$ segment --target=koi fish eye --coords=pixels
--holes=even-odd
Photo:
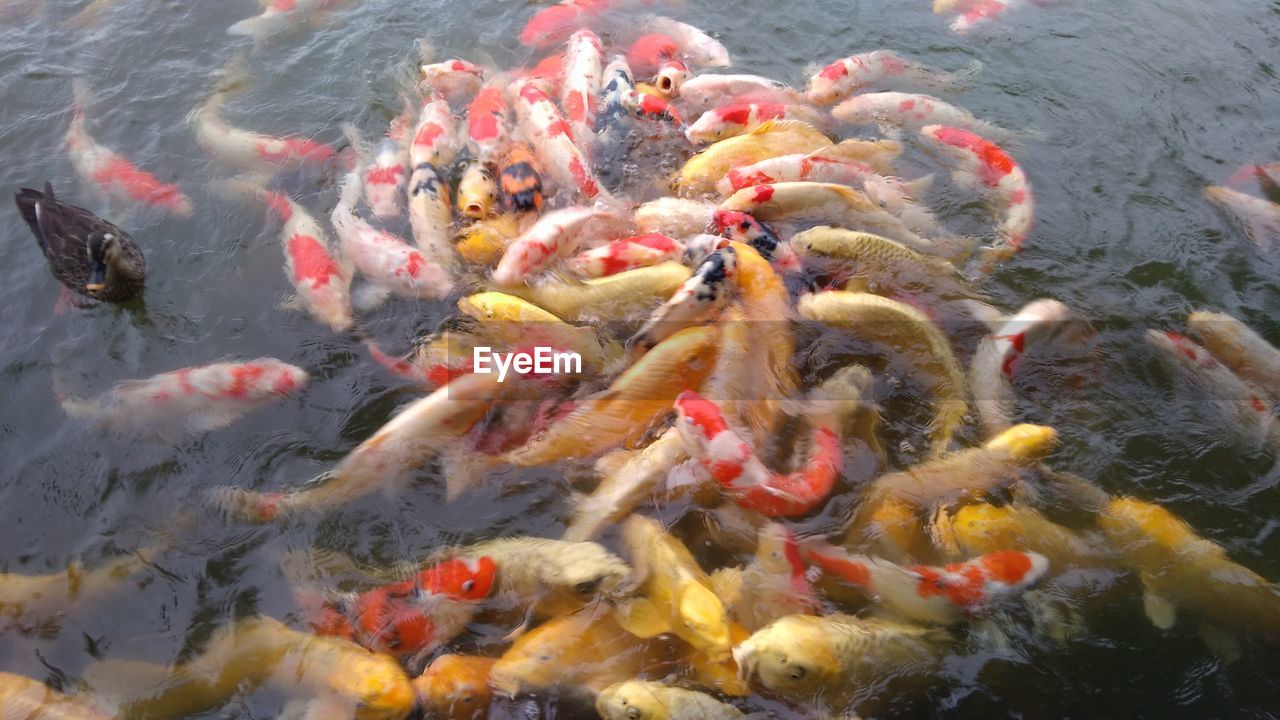
[[[751,227],[749,221],[743,220],[739,225],[739,229],[744,232],[748,231]]]
[[[601,577],[577,583],[574,587],[574,592],[580,595],[594,594],[598,589],[602,581]]]
[[[472,592],[475,586],[475,581],[471,579],[467,579],[462,583],[461,588],[464,593],[468,593]]]

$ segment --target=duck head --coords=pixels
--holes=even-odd
[[[121,252],[120,242],[117,236],[111,232],[95,231],[88,235],[87,242],[87,252],[90,263],[89,277],[85,285],[85,291],[91,294],[96,294],[102,292],[106,285],[107,265],[117,260]]]

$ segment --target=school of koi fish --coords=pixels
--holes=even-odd
[[[534,9],[519,41],[536,53],[527,67],[498,68],[470,58],[423,57],[397,117],[371,142],[356,125],[342,125],[347,148],[300,137],[272,137],[228,124],[220,113],[254,77],[244,55],[230,62],[188,120],[199,145],[226,170],[217,196],[261,208],[277,234],[296,308],[335,333],[356,334],[377,366],[423,391],[318,479],[275,490],[225,485],[209,489],[206,503],[236,528],[312,522],[435,462],[443,468],[443,499],[454,501],[508,468],[555,467],[576,478],[562,538],[514,536],[443,548],[404,567],[371,567],[327,549],[283,553],[278,561],[295,597],[294,614],[237,619],[171,665],[106,655],[57,690],[24,675],[0,671],[0,718],[187,718],[226,708],[238,696],[267,690],[285,697],[279,718],[486,718],[495,702],[537,697],[546,716],[640,720],[796,716],[825,718],[894,716],[896,701],[946,684],[946,659],[960,647],[1006,647],[1014,634],[1065,647],[1084,632],[1097,574],[1137,577],[1142,611],[1157,629],[1195,622],[1211,652],[1231,663],[1248,643],[1280,641],[1280,590],[1160,505],[1107,492],[1052,460],[1060,433],[1018,411],[1019,372],[1047,347],[1093,365],[1090,322],[1054,299],[1001,310],[983,292],[983,279],[1035,241],[1035,193],[1015,155],[1035,134],[1004,129],[934,95],[981,79],[981,66],[936,69],[887,48],[858,52],[816,69],[802,90],[763,76],[733,73],[728,49],[701,29],[658,14],[655,0],[566,0]],[[274,358],[203,365],[121,383],[96,398],[79,399],[55,381],[65,413],[113,432],[179,437],[211,432],[308,387],[308,371]],[[1194,311],[1181,329],[1149,329],[1147,343],[1263,451],[1280,454],[1280,351],[1230,314]],[[66,147],[82,180],[114,201],[189,218],[192,200],[93,139],[91,85],[78,79]],[[0,617],[26,627],[95,601],[166,553],[163,540],[104,567],[0,579]],[[458,312],[404,355],[363,332],[359,316],[393,296],[454,302]],[[354,3],[341,0],[275,0],[228,32],[261,38],[301,23],[327,22]],[[1264,252],[1280,238],[1280,205],[1228,186],[1206,190]],[[927,202],[932,187],[947,181],[986,205],[991,225],[982,235],[955,234]],[[332,175],[339,194],[327,219],[279,185],[280,172],[300,169]],[[993,20],[1019,3],[936,1],[956,32]],[[1246,166],[1230,182],[1280,195],[1280,164]],[[518,359],[542,351],[580,362],[553,373]],[[900,176],[905,153],[926,157],[940,175]],[[502,627],[501,638],[474,639],[479,625]],[[96,0],[81,14],[110,12],[113,0]]]

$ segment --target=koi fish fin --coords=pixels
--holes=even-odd
[[[356,709],[353,700],[342,698],[331,692],[315,698],[290,700],[282,709],[280,716],[281,720],[345,720],[352,717]]]
[[[241,409],[229,405],[222,407],[208,407],[199,412],[189,415],[186,422],[187,428],[194,433],[208,432],[226,427],[242,416]]]
[[[1237,636],[1221,627],[1207,622],[1202,622],[1198,628],[1200,637],[1210,651],[1221,659],[1223,663],[1229,665],[1234,663],[1240,659],[1242,655],[1241,645]]]
[[[741,570],[734,568],[723,568],[710,574],[709,578],[712,590],[726,606],[731,606],[737,603],[741,596],[743,587],[743,579]]]
[[[376,309],[386,302],[390,297],[392,292],[389,288],[371,283],[366,283],[359,286],[352,294],[352,306],[357,312],[366,313]]]
[[[1176,621],[1177,607],[1172,601],[1160,595],[1151,589],[1148,584],[1143,593],[1143,600],[1144,612],[1155,627],[1166,630],[1174,626]],[[1148,581],[1144,577],[1143,581],[1146,586]]]
[[[440,457],[445,483],[445,502],[453,502],[465,492],[480,483],[487,471],[499,463],[495,458],[459,448],[444,451]]]
[[[992,332],[998,332],[1009,319],[999,309],[987,303],[976,300],[967,299],[957,301],[972,318],[984,324]]]
[[[650,638],[668,632],[672,630],[669,622],[650,599],[643,597],[635,597],[624,602],[615,609],[615,619],[622,628],[640,638]]]
[[[808,123],[801,120],[791,119],[774,119],[767,121],[747,134],[752,135],[759,135],[786,129],[816,132],[821,132],[819,129]]]

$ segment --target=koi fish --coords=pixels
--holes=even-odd
[[[822,541],[810,541],[802,544],[801,553],[806,561],[828,574],[865,590],[888,610],[910,621],[941,625],[954,625],[980,614],[1007,597],[1018,593],[1036,583],[1049,569],[1049,561],[1038,553],[1013,550],[1001,550],[966,561],[941,567],[922,565],[903,567],[882,559],[852,554]]]
[[[502,158],[509,145],[509,106],[499,82],[503,79],[496,76],[492,81],[479,90],[469,106],[467,116],[467,142],[477,160],[486,164],[495,164]]]
[[[504,208],[509,212],[520,214],[527,213],[539,214],[542,210],[544,202],[540,167],[530,148],[522,143],[517,143],[512,145],[503,162],[500,173],[500,186]]]
[[[591,24],[594,18],[608,9],[609,0],[563,0],[556,4],[539,10],[526,24],[519,36],[520,43],[526,47],[537,49],[547,49],[564,43],[575,31]]]
[[[1019,251],[1024,245],[1034,222],[1034,200],[1030,184],[1020,165],[996,144],[964,129],[929,125],[921,129],[921,136],[930,144],[958,163],[959,167],[952,169],[952,177],[960,183],[992,197],[1005,214],[998,227],[1006,246],[997,254],[1006,256]]]
[[[582,151],[576,143],[568,121],[543,90],[527,80],[517,83],[515,104],[520,125],[526,136],[530,140],[543,168],[560,188],[589,200],[594,198],[609,199],[609,194],[601,189],[591,168]]]
[[[813,451],[803,468],[790,474],[775,473],[762,463],[751,446],[730,428],[719,408],[694,392],[687,391],[676,399],[677,421],[686,450],[739,506],[772,517],[796,517],[808,514],[827,499],[843,469],[843,456],[837,430],[822,422],[813,422]]]
[[[643,76],[651,76],[657,73],[662,66],[671,61],[681,59],[680,50],[675,40],[666,34],[643,34],[631,43],[626,53],[626,62],[631,71],[638,73]]]
[[[949,633],[938,628],[925,628],[887,620],[834,614],[822,616],[795,615],[782,618],[758,631],[733,649],[733,655],[743,679],[785,696],[801,699],[823,698],[829,706],[843,707],[886,673],[899,677],[919,677],[933,675],[943,652],[953,641]]]
[[[525,281],[527,277],[547,267],[558,258],[569,256],[576,252],[586,237],[599,237],[617,228],[622,220],[611,211],[587,207],[571,207],[546,214],[512,243],[507,249],[493,274],[494,281],[500,285],[514,285]]]
[[[1112,563],[1114,553],[1095,540],[1055,523],[1033,508],[1014,505],[997,506],[987,503],[970,503],[951,511],[942,507],[930,518],[929,533],[936,546],[949,557],[958,558],[1009,550],[1029,551],[1047,558],[1050,567],[1065,568],[1098,566]]]
[[[466,97],[476,94],[480,88],[486,73],[485,68],[465,60],[454,58],[445,61],[420,65],[420,76],[423,83],[433,91],[441,93],[450,103],[459,103]]]
[[[1002,432],[1012,426],[1015,396],[1012,380],[1024,352],[1031,346],[1060,331],[1074,318],[1068,307],[1058,301],[1042,299],[1029,303],[979,343],[971,362],[970,379],[975,405],[985,433],[989,436]]]
[[[689,79],[680,87],[681,100],[697,108],[707,109],[733,103],[777,104],[793,105],[803,100],[799,93],[781,82],[760,76],[743,74],[727,75],[705,73]]]
[[[847,123],[864,125],[877,124],[883,128],[894,127],[917,131],[929,126],[953,127],[980,135],[993,137],[1008,136],[1009,131],[987,122],[978,119],[965,110],[928,95],[897,92],[876,92],[856,95],[839,104],[831,112],[836,119]]]
[[[596,711],[603,720],[735,720],[746,716],[734,706],[722,702],[705,693],[666,685],[658,682],[638,680],[629,680],[611,685],[600,692],[595,701]]]
[[[789,242],[785,242],[771,229],[749,214],[737,211],[718,210],[713,214],[712,223],[716,230],[732,241],[748,244],[774,265],[780,272],[797,271],[801,269],[801,261]]]
[[[1145,336],[1147,344],[1157,350],[1162,360],[1190,381],[1199,385],[1220,402],[1215,403],[1224,415],[1230,428],[1234,429],[1244,437],[1257,440],[1260,444],[1280,451],[1280,423],[1276,422],[1266,394],[1246,383],[1203,347],[1183,335],[1173,332],[1148,330]]]
[[[554,618],[518,638],[490,670],[489,686],[496,693],[511,698],[523,693],[562,688],[597,692],[615,683],[630,679],[658,665],[661,660],[658,641],[640,639],[621,627],[608,606],[596,605],[584,611]]]
[[[390,129],[371,154],[365,156],[365,169],[362,177],[366,199],[375,217],[385,219],[398,216],[403,211],[406,184],[408,179],[409,152],[406,146],[410,108],[406,107],[404,114],[392,121]],[[361,143],[361,150],[367,151],[367,145]]]
[[[907,182],[885,176],[864,161],[870,148],[862,141],[846,141],[829,148],[824,148],[812,153],[785,155],[769,158],[756,163],[732,169],[717,184],[718,191],[726,197],[743,188],[766,184],[805,181],[842,184],[865,190],[876,182],[891,182],[902,196],[913,197],[931,185],[932,178]]]
[[[88,84],[82,79],[76,79],[73,84],[76,101],[71,123],[66,134],[65,142],[77,171],[85,182],[95,187],[110,197],[128,205],[140,205],[159,209],[183,218],[189,218],[193,212],[191,201],[176,184],[163,183],[152,174],[139,168],[132,162],[95,141],[86,128],[85,111],[89,96]]]
[[[671,405],[680,392],[698,386],[708,373],[715,353],[718,330],[715,326],[699,326],[680,331],[656,345],[614,380],[607,389],[587,396],[523,447],[505,454],[502,459],[511,464],[526,467],[546,464],[566,459],[589,457],[617,447],[633,443],[670,411]],[[614,280],[651,269],[645,268],[591,282]]]
[[[1009,10],[1022,7],[1026,4],[1023,0],[934,0],[934,14],[945,14],[950,13],[956,15],[949,26],[952,31],[962,34],[966,33],[974,27],[1004,15]]]
[[[497,206],[499,201],[497,183],[491,171],[479,162],[471,162],[467,167],[459,183],[457,204],[463,216],[474,219],[486,218]]]
[[[241,194],[260,199],[266,204],[268,212],[283,223],[279,238],[285,258],[285,272],[296,290],[298,299],[316,320],[339,332],[349,330],[353,321],[350,295],[351,269],[346,263],[336,258],[332,242],[317,221],[300,205],[284,195],[247,181],[230,179],[223,182],[224,186]]]
[[[1224,186],[1210,186],[1204,190],[1205,198],[1217,207],[1260,249],[1266,251],[1274,249],[1280,241],[1280,205]]]
[[[324,17],[325,13],[353,4],[354,0],[264,0],[264,10],[261,14],[235,23],[228,28],[227,33],[231,35],[260,38],[277,33],[298,25],[305,21],[315,22]]]
[[[761,527],[756,552],[750,564],[744,568],[723,568],[712,573],[710,577],[713,589],[723,602],[732,617],[750,631],[755,631],[782,617],[797,614],[814,614],[817,606],[817,598],[807,576],[808,569],[794,533],[780,524],[770,522]]]
[[[256,617],[240,621],[215,633],[201,653],[189,661],[169,667],[139,661],[108,659],[91,664],[84,673],[86,684],[123,717],[184,717],[197,715],[226,705],[236,693],[264,686],[289,696],[320,699],[320,706],[334,716],[366,720],[396,720],[408,716],[416,700],[409,679],[392,656],[370,652],[348,640],[296,631],[273,619]]]
[[[89,702],[51,689],[42,682],[14,673],[0,672],[0,711],[4,717],[37,720],[112,720],[116,716],[94,706]]]
[[[698,144],[715,142],[747,133],[762,125],[769,120],[784,119],[797,120],[814,124],[822,119],[819,114],[803,106],[778,103],[744,102],[720,106],[705,112],[693,123],[686,128],[685,135],[692,142]]]
[[[644,203],[636,209],[634,219],[637,230],[642,234],[656,233],[682,240],[705,232],[712,219],[714,206],[708,203],[672,197],[664,197]]]
[[[175,430],[193,433],[206,432],[224,427],[250,412],[276,402],[305,387],[309,378],[304,370],[272,358],[261,358],[245,362],[226,362],[180,369],[140,380],[124,381],[93,400],[83,400],[62,395],[58,401],[70,417],[89,420],[111,429],[152,429],[163,432]]]
[[[940,259],[919,253],[903,244],[874,234],[824,226],[818,226],[792,236],[789,244],[800,257],[818,258],[831,262],[837,272],[859,280],[867,289],[880,295],[893,296],[900,293],[921,294],[946,300],[979,299],[980,295],[970,287],[954,266]]]
[[[492,267],[498,262],[508,246],[519,235],[519,222],[515,214],[504,212],[504,213],[483,219],[464,227],[455,239],[454,249],[465,262],[484,267]]]
[[[774,432],[780,419],[780,402],[797,395],[798,380],[792,360],[795,352],[795,342],[790,330],[791,306],[790,295],[781,278],[764,258],[751,246],[730,241],[738,259],[738,291],[746,322],[738,323],[739,327],[767,327],[771,330],[762,338],[752,338],[752,352],[748,353],[743,366],[753,385],[752,400],[744,413],[747,423],[756,433],[757,443]]]
[[[625,271],[614,275],[578,282],[548,282],[533,286],[515,286],[508,291],[552,312],[566,321],[577,322],[592,318],[615,319],[646,311],[662,298],[670,297],[691,275],[689,268],[678,262],[665,262],[654,266]]]
[[[454,250],[450,245],[449,231],[452,218],[452,209],[448,188],[437,167],[428,161],[415,166],[409,180],[408,193],[408,207],[411,231],[416,246],[428,260],[437,264],[443,272],[448,273],[454,265]]]
[[[711,581],[682,543],[663,529],[655,520],[639,515],[631,515],[622,524],[622,540],[636,569],[636,577],[640,583],[637,596],[627,599],[617,606],[614,616],[621,626],[637,637],[648,638],[664,633],[672,633],[704,653],[713,661],[730,655],[730,624],[723,604],[711,589]]]
[[[570,268],[579,275],[590,278],[598,278],[641,267],[648,267],[662,262],[682,259],[685,249],[683,244],[665,235],[658,233],[649,233],[611,241],[600,247],[582,252],[569,261]]]
[[[815,128],[799,121],[776,120],[767,122],[749,133],[720,141],[686,161],[674,183],[675,189],[687,197],[713,192],[717,183],[734,168],[752,164],[772,157],[800,153],[809,153],[832,146],[830,139]]]
[[[1273,402],[1280,403],[1280,351],[1239,320],[1224,313],[1197,311],[1188,316],[1188,326],[1191,332],[1199,337],[1215,358],[1231,369],[1239,377],[1269,396]]]
[[[357,166],[344,180],[339,201],[332,212],[331,220],[340,240],[343,255],[370,281],[386,289],[408,297],[433,298],[446,296],[452,289],[452,280],[444,269],[417,249],[410,246],[398,237],[372,226],[353,212],[361,191],[360,170]]]
[[[480,321],[481,325],[476,334],[494,344],[509,347],[524,345],[539,345],[560,348],[576,352],[582,359],[585,372],[602,372],[621,351],[610,343],[602,344],[595,329],[570,325],[546,310],[515,296],[493,291],[473,294],[459,300],[457,306],[462,314]]]
[[[713,67],[727,67],[731,65],[730,55],[726,47],[697,27],[666,17],[654,15],[645,15],[635,19],[636,26],[642,34],[664,35],[675,41],[680,57],[693,66],[702,68]]]
[[[1137,572],[1144,588],[1143,604],[1146,615],[1157,628],[1168,629],[1175,624],[1180,609],[1201,617],[1205,637],[1229,656],[1238,654],[1238,648],[1231,647],[1234,639],[1221,639],[1214,631],[1219,629],[1272,641],[1280,636],[1280,588],[1229,558],[1223,547],[1198,535],[1188,524],[1160,506],[1130,498],[1117,498],[1110,501],[1097,516],[1098,524],[1127,566]]]
[[[321,481],[287,493],[262,493],[239,488],[225,487],[214,490],[211,496],[213,504],[233,517],[247,522],[270,523],[299,512],[323,512],[343,505],[387,485],[406,469],[419,467],[449,443],[469,431],[489,409],[500,389],[496,373],[463,375],[405,408],[352,451]]]
[[[725,307],[729,300],[730,294],[736,287],[737,260],[735,251],[724,241],[722,246],[708,255],[694,271],[692,276],[672,295],[670,299],[655,311],[636,334],[632,341],[645,349],[649,348],[678,331],[700,323]]]
[[[319,634],[348,638],[375,652],[384,652],[399,656],[413,656],[428,652],[451,640],[461,632],[474,614],[477,602],[487,597],[494,584],[497,568],[492,558],[483,556],[470,560],[448,560],[417,573],[411,579],[368,590],[352,597],[325,603],[312,620],[313,629]]]
[[[425,164],[429,164],[435,168],[443,168],[451,164],[460,146],[456,124],[447,100],[441,93],[432,92],[425,100],[420,110],[418,121],[414,129],[409,148],[409,163],[415,170]]]
[[[101,602],[123,586],[127,580],[142,573],[150,567],[155,553],[145,550],[111,560],[101,567],[87,570],[78,562],[72,562],[62,571],[36,575],[13,573],[0,573],[0,616],[6,620],[0,631],[15,629],[25,632],[55,618],[63,616],[75,605],[93,606]],[[0,708],[5,708],[4,701],[0,700]],[[1,699],[5,691],[0,690]]]
[[[220,117],[220,113],[232,88],[225,87],[216,91],[203,103],[195,108],[187,119],[194,129],[197,144],[214,159],[247,171],[272,173],[278,170],[293,170],[308,165],[319,165],[328,161],[335,155],[332,146],[306,138],[290,136],[278,137],[263,135],[231,126]]]
[[[940,88],[951,86],[963,77],[975,74],[981,69],[981,63],[976,61],[969,70],[958,74],[946,73],[908,59],[891,50],[881,49],[839,59],[829,64],[809,79],[806,95],[811,102],[821,105],[829,105],[873,86],[902,83]]]
[[[577,612],[600,597],[619,596],[631,573],[629,565],[599,544],[592,542],[577,542],[527,537],[510,537],[492,540],[465,547],[446,550],[434,557],[470,560],[483,557],[492,558],[498,569],[492,594],[497,605],[515,608],[528,608],[532,616],[543,618]]]
[[[592,540],[609,525],[622,519],[644,500],[658,490],[671,470],[688,457],[676,428],[669,428],[658,439],[640,450],[621,450],[604,456],[598,460],[595,467],[603,476],[600,483],[590,495],[583,498],[577,503],[562,539],[572,541]]]
[[[561,106],[572,130],[572,137],[589,140],[594,132],[604,63],[604,52],[602,43],[595,33],[585,29],[575,32],[570,38],[565,52],[564,71],[560,94]]]
[[[488,677],[497,658],[451,654],[436,657],[421,676],[411,681],[418,699],[418,705],[431,717],[443,720],[482,720],[487,716],[491,695],[488,685]]]

